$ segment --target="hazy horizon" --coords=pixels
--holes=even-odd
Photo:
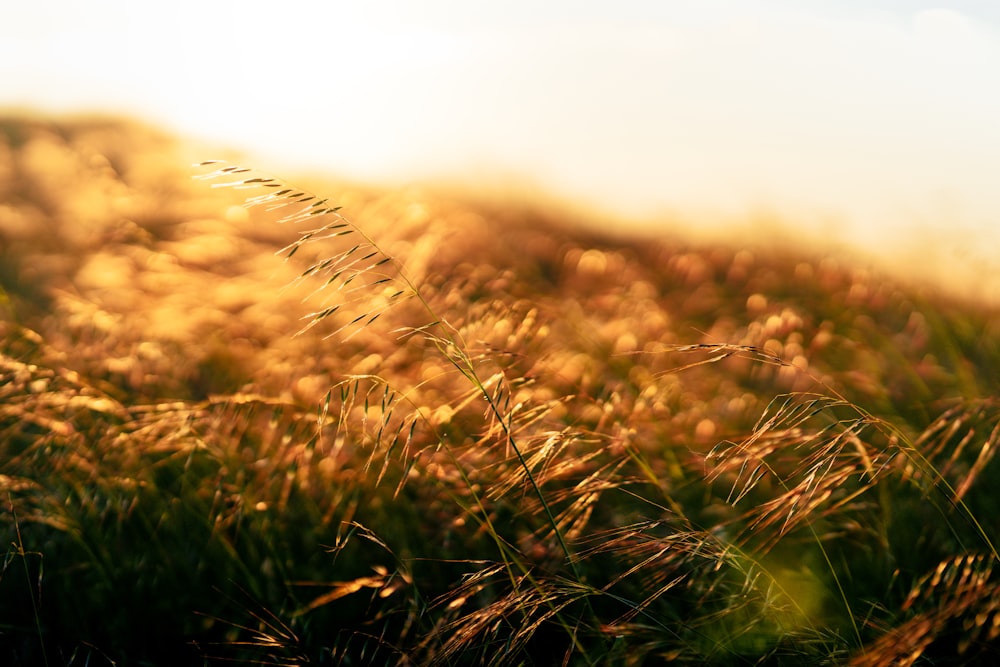
[[[916,1],[850,2],[733,1],[503,4],[387,0],[355,5],[176,2],[166,6],[142,6],[110,0],[83,5],[54,0],[10,7],[0,33],[0,104],[50,112],[99,111],[127,114],[188,136],[245,149],[273,169],[314,170],[376,183],[450,180],[479,190],[521,186],[627,217],[727,225],[757,219],[783,219],[822,238],[906,254],[931,247],[938,253],[928,264],[999,267],[996,226],[1000,195],[994,176],[1000,145],[1000,10],[986,2],[952,2],[945,8]]]

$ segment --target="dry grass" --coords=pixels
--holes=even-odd
[[[995,312],[899,284],[835,258],[817,258],[768,247],[695,246],[678,239],[624,240],[549,219],[537,211],[449,200],[416,191],[381,194],[348,187],[334,197],[343,210],[277,179],[220,163],[201,165],[207,184],[182,171],[169,139],[109,120],[63,123],[9,119],[1,123],[0,285],[6,298],[0,326],[0,476],[9,546],[0,575],[0,653],[8,664],[495,664],[993,664],[1000,647],[996,567],[997,502],[990,491],[1000,420],[1000,339]]]

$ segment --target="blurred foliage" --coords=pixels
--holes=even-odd
[[[604,223],[524,206],[468,201],[413,188],[388,193],[335,184],[323,185],[385,255],[396,258],[424,301],[404,300],[349,336],[325,337],[356,316],[346,305],[326,328],[301,319],[342,295],[316,291],[316,271],[337,239],[302,243],[302,226],[276,224],[277,213],[241,207],[241,194],[192,180],[172,139],[122,120],[4,118],[0,123],[0,478],[8,547],[0,577],[0,655],[7,664],[202,664],[206,659],[266,664],[658,664],[988,664],[998,656],[996,497],[1000,320],[994,307],[903,283],[839,256],[816,256],[769,243],[699,245],[676,236],[624,240]]]

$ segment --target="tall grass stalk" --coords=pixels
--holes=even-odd
[[[12,519],[16,534],[16,542],[12,545],[15,551],[12,555],[9,551],[0,575],[0,580],[14,558],[21,560],[25,577],[25,584],[31,604],[31,614],[36,632],[42,663],[46,666],[50,664],[47,652],[46,643],[41,617],[38,606],[38,600],[41,594],[42,579],[44,570],[41,563],[42,554],[32,553],[25,550],[21,530],[12,496],[8,492],[8,501]],[[33,555],[39,557],[39,564],[38,573],[33,577],[28,562],[28,557]]]
[[[327,206],[327,200],[289,186],[276,178],[264,176],[250,176],[231,181],[213,183],[213,187],[230,187],[238,189],[269,188],[270,192],[247,200],[249,206],[263,206],[269,211],[284,213],[278,222],[291,224],[321,219],[325,224],[302,233],[298,240],[280,252],[290,259],[305,242],[341,240],[354,234],[362,239],[361,243],[349,243],[349,248],[312,265],[301,274],[301,278],[323,275],[330,276],[316,292],[329,288],[342,293],[359,291],[359,299],[366,303],[373,289],[399,282],[401,289],[392,291],[385,304],[355,316],[347,325],[336,328],[332,335],[343,332],[346,327],[373,324],[394,301],[404,296],[417,298],[430,320],[407,331],[408,335],[420,334],[433,345],[447,362],[476,388],[503,432],[504,440],[516,455],[534,494],[538,499],[562,551],[573,568],[572,553],[511,429],[510,416],[497,402],[505,397],[500,383],[495,397],[488,388],[458,331],[439,316],[395,258],[385,253],[373,239],[339,213],[339,208]],[[244,175],[252,170],[228,164],[200,177],[207,180]],[[311,313],[309,322],[302,331],[306,331],[332,315],[344,305],[340,302],[333,306]],[[195,166],[202,167],[219,165],[217,161],[207,161]],[[394,269],[388,273],[380,269],[389,264]],[[355,281],[362,283],[369,277],[375,279],[356,287]],[[574,573],[579,580],[579,571]]]
[[[339,208],[327,206],[327,201],[305,191],[293,188],[276,178],[268,176],[246,176],[251,170],[233,165],[219,166],[218,161],[205,161],[195,167],[217,166],[216,170],[198,177],[208,180],[237,176],[237,180],[212,183],[214,187],[229,187],[239,189],[269,189],[267,193],[247,199],[247,206],[264,206],[269,212],[283,213],[278,222],[284,225],[320,219],[324,224],[301,233],[299,239],[280,251],[288,260],[307,242],[343,240],[350,236],[360,237],[361,243],[347,242],[350,247],[309,266],[299,277],[329,276],[313,294],[329,288],[339,294],[358,295],[357,299],[367,305],[373,289],[392,290],[385,302],[354,316],[347,324],[335,329],[331,335],[341,334],[349,327],[371,325],[400,297],[416,298],[426,313],[429,320],[398,333],[423,336],[453,368],[475,388],[502,432],[502,440],[515,454],[533,494],[537,499],[575,581],[583,583],[586,579],[579,570],[557,520],[512,430],[512,415],[499,404],[506,400],[509,409],[509,390],[505,391],[503,372],[484,380],[459,332],[437,313],[395,258],[384,252],[375,240],[339,213]],[[519,568],[521,576],[531,579],[528,569],[506,548],[492,524],[461,464],[453,455],[443,437],[439,441],[460,471],[485,519],[484,524],[500,549],[504,561]],[[342,301],[309,314],[308,322],[301,334],[336,313],[346,303]],[[558,610],[549,605],[555,616],[568,632],[571,628]],[[586,649],[577,642],[576,648],[586,657]],[[496,384],[496,393],[489,391],[492,384]],[[347,332],[345,341],[353,334]]]

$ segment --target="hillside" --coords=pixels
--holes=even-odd
[[[226,165],[189,168],[185,146],[153,129],[114,119],[44,120],[8,116],[0,120],[0,474],[8,549],[0,579],[0,654],[6,664],[203,664],[206,659],[254,664],[707,664],[988,664],[1000,654],[995,450],[1000,432],[1000,318],[995,310],[888,277],[846,258],[779,246],[706,244],[676,236],[628,239],[578,215],[521,202],[479,201],[412,188],[389,192],[334,183],[307,185],[326,205],[254,171],[196,179]],[[261,194],[278,194],[279,211],[241,203]],[[277,220],[304,207],[314,215],[298,223]],[[249,190],[211,187],[250,178]]]

